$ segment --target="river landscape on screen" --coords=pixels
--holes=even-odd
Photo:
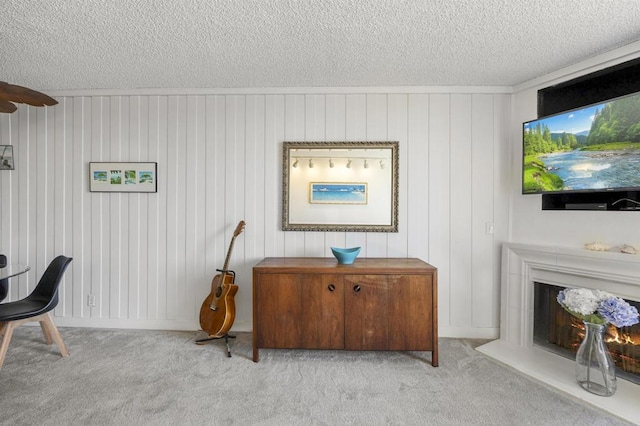
[[[627,190],[640,188],[640,93],[631,95],[601,103],[528,122],[523,123],[523,193],[553,193],[577,191],[612,190]]]

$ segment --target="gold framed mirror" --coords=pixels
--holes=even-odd
[[[398,141],[384,142],[283,142],[283,177],[282,230],[287,231],[342,231],[365,232],[398,232]]]

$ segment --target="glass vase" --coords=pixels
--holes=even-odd
[[[607,325],[584,322],[585,330],[585,336],[577,352],[575,368],[576,378],[579,384],[587,391],[600,396],[612,396],[616,391],[617,387],[615,365],[604,340]]]

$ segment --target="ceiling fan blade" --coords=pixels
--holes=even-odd
[[[12,113],[17,110],[17,106],[12,103],[8,101],[0,100],[0,113]]]
[[[22,86],[14,85],[4,82],[0,82],[0,100],[23,103],[35,106],[50,106],[55,105],[59,102],[45,94]]]

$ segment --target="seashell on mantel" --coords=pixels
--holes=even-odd
[[[583,246],[588,250],[597,251],[606,251],[608,250],[612,247],[604,243],[597,241],[589,243],[588,243]]]
[[[626,244],[620,247],[620,253],[632,254],[636,254],[640,251],[633,246]]]

